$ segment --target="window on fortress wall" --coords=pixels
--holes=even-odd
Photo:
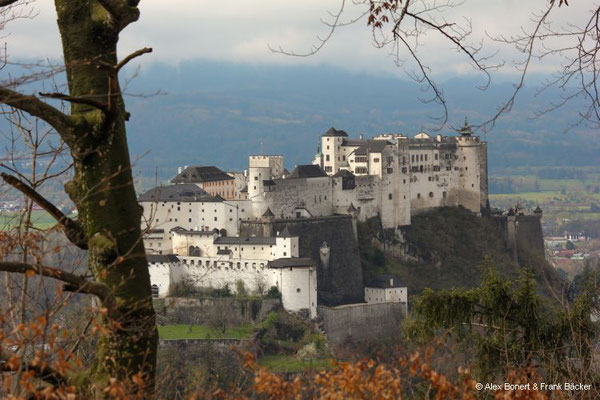
[[[379,158],[374,158],[374,162],[377,163],[380,161]]]
[[[420,161],[424,161],[424,157],[422,153],[420,156]]]
[[[387,171],[387,173],[392,174],[393,172],[393,168],[388,168]]]
[[[342,160],[345,161],[346,161],[346,156],[344,156],[346,155],[342,156]]]
[[[430,175],[428,178],[428,181],[432,181],[432,177]]]
[[[402,163],[403,165],[406,164],[406,158],[404,155],[402,158]]]
[[[431,198],[435,197],[434,196],[433,192],[429,192],[429,197]]]
[[[330,161],[330,155],[326,155],[326,161]]]
[[[421,197],[420,193],[417,193],[417,199],[420,199]]]
[[[414,162],[415,160],[415,155],[411,155],[411,162]]]
[[[436,152],[434,158],[435,156],[435,160],[438,160],[438,155]]]
[[[422,164],[419,168],[419,171],[422,172],[423,172],[423,168],[424,168]]]
[[[390,192],[388,195],[388,199],[391,200],[392,200],[392,195]]]
[[[425,156],[425,161],[429,160],[428,159],[428,155],[426,153],[425,155],[424,158]]]

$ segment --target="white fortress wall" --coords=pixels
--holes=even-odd
[[[275,180],[275,185],[271,186],[265,193],[265,202],[277,218],[295,218],[297,209],[303,208],[309,211],[312,216],[327,216],[333,214],[332,185],[330,177],[316,177],[312,178],[288,178]]]

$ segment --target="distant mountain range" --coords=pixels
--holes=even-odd
[[[318,137],[331,126],[345,130],[352,136],[394,132],[413,135],[422,129],[437,134],[429,128],[436,126],[432,118],[440,114],[440,106],[431,103],[425,104],[418,100],[428,96],[417,83],[390,76],[360,75],[326,67],[254,66],[192,60],[176,67],[156,64],[143,65],[137,76],[126,85],[126,93],[150,95],[160,89],[167,94],[147,97],[130,96],[125,99],[132,115],[128,127],[130,148],[137,172],[143,176],[152,176],[157,169],[160,180],[174,176],[178,166],[198,164],[215,165],[228,170],[242,170],[246,168],[249,153],[284,154],[287,167],[309,162],[316,151]],[[510,114],[503,116],[493,130],[485,136],[489,143],[489,161],[491,171],[518,166],[559,166],[600,165],[600,132],[582,127],[563,133],[563,129],[577,117],[577,108],[570,106],[536,119],[535,111],[558,99],[557,93],[548,92],[536,99],[535,88],[525,88]],[[441,85],[448,100],[450,124],[456,127],[462,125],[464,116],[477,125],[493,115],[498,105],[512,92],[511,83],[492,84],[486,91],[477,90],[480,81],[465,78],[445,79]],[[440,134],[453,134],[452,130],[442,130]],[[128,70],[125,77],[134,71]]]

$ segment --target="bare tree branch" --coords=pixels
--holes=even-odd
[[[19,0],[0,0],[0,7],[3,7],[8,6],[17,2]]]
[[[31,363],[25,363],[24,369],[33,372],[35,377],[55,387],[66,385],[68,383],[66,378],[51,367],[35,365]],[[0,349],[0,370],[8,372],[14,372],[23,369],[23,363],[13,363],[21,357],[15,353],[5,349]]]
[[[0,173],[0,175],[6,183],[7,183],[23,193],[51,215],[62,227],[68,239],[77,246],[82,249],[87,249],[88,247],[87,238],[84,230],[79,222],[69,218],[55,206],[36,191],[25,183],[15,177],[5,173]]]
[[[107,106],[95,100],[87,98],[79,97],[73,97],[66,94],[60,93],[45,93],[39,92],[39,95],[42,97],[57,99],[65,101],[72,103],[80,104],[89,105],[96,108],[102,110],[100,111],[107,112]]]
[[[116,71],[120,71],[126,64],[135,58],[140,56],[144,54],[150,53],[154,50],[151,48],[143,48],[141,49],[136,51],[132,53],[119,62],[116,67]]]
[[[56,268],[19,262],[13,262],[7,261],[5,262],[0,262],[0,270],[11,273],[34,274],[59,280],[65,283],[64,289],[69,291],[86,294],[96,295],[109,310],[114,310],[115,302],[113,295],[110,290],[104,283],[89,281],[86,277],[67,272]]]
[[[55,108],[32,95],[25,95],[9,89],[5,87],[0,87],[0,102],[29,113],[33,116],[40,118],[56,129],[59,134],[64,138],[68,135],[69,130],[75,125],[70,117]]]

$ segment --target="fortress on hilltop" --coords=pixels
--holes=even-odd
[[[389,296],[384,293],[407,293],[398,282],[382,286],[365,287],[362,277],[357,241],[356,222],[378,217],[383,229],[398,229],[411,224],[411,216],[437,207],[461,206],[477,214],[488,208],[487,143],[474,135],[465,118],[464,126],[454,136],[430,135],[422,131],[412,138],[399,134],[380,134],[369,139],[349,137],[346,132],[332,128],[321,136],[317,153],[310,164],[298,165],[290,172],[285,168],[283,155],[250,155],[247,172],[225,172],[213,166],[195,166],[180,168],[171,185],[153,188],[140,196],[139,201],[144,210],[145,245],[149,256],[153,288],[158,296],[166,295],[176,283],[188,279],[203,287],[235,287],[240,280],[248,290],[260,292],[274,286],[279,289],[284,307],[291,311],[306,311],[309,317],[315,317],[317,304],[324,306],[386,300],[407,304],[406,296]]]

